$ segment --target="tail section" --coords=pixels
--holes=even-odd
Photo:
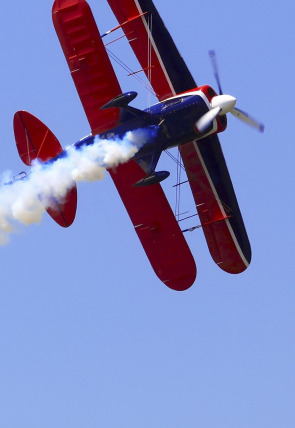
[[[37,159],[42,162],[46,162],[62,153],[63,149],[56,137],[47,126],[33,115],[25,111],[18,111],[14,117],[14,129],[16,144],[20,158],[26,165],[31,166],[33,160]],[[68,191],[63,201],[52,198],[49,207],[45,207],[50,216],[62,227],[67,227],[71,225],[75,218],[77,203],[77,189],[74,181],[72,186]]]
[[[75,218],[77,205],[77,188],[75,183],[73,181],[73,188],[69,189],[65,197],[62,201],[58,201],[56,198],[52,198],[49,207],[46,207],[46,210],[56,223],[63,227],[69,227],[73,222]],[[42,197],[41,200],[42,203]]]
[[[44,123],[31,114],[25,111],[18,111],[14,117],[14,129],[16,144],[20,158],[26,165],[30,166],[33,160],[38,159],[42,162],[45,162],[59,155],[63,151],[62,147],[56,137]]]

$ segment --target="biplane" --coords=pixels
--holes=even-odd
[[[122,136],[126,131],[155,126],[157,130],[131,160],[114,168],[109,171],[147,256],[156,274],[163,283],[175,290],[186,290],[194,283],[196,276],[196,264],[187,243],[159,182],[169,175],[169,171],[157,171],[157,166],[161,153],[168,148],[178,146],[194,199],[197,212],[213,260],[223,271],[234,274],[242,273],[249,265],[251,260],[251,248],[218,137],[227,127],[226,113],[230,113],[261,131],[262,125],[235,107],[236,98],[222,93],[218,73],[215,65],[218,93],[208,85],[198,86],[175,45],[152,0],[107,0],[118,21],[118,26],[104,34],[100,34],[89,6],[85,0],[55,0],[52,10],[53,22],[71,74],[91,128],[91,135],[76,143],[76,148],[93,143],[95,137]],[[143,111],[129,105],[137,92],[122,93],[120,86],[104,44],[104,37],[118,28],[122,29],[146,76],[159,102]],[[26,111],[18,111],[14,118],[14,128],[18,152],[24,163],[30,166],[34,158],[43,162],[53,161],[66,154],[58,140],[45,124]],[[47,211],[60,226],[67,227],[74,221],[77,203],[77,190],[74,182],[63,201],[55,200]],[[213,64],[216,58],[212,55]]]

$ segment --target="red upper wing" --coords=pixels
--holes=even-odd
[[[168,286],[176,290],[185,290],[193,284],[196,276],[196,268],[194,260],[160,185],[156,184],[150,187],[132,187],[133,184],[145,177],[145,173],[134,160],[110,171],[112,177],[152,266],[159,278]],[[56,0],[53,7],[53,21],[74,80],[78,92],[93,133],[94,134],[110,129],[118,123],[119,116],[118,109],[99,110],[99,107],[120,93],[120,88],[100,37],[92,14],[85,0]]]
[[[116,108],[112,109],[100,110],[101,107],[117,95],[121,94],[121,90],[117,79],[99,34],[94,18],[88,4],[83,0],[55,0],[52,11],[53,21],[57,33],[73,79],[92,130],[94,134],[101,133],[117,125],[119,118],[119,109]]]

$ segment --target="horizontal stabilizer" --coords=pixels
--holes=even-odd
[[[73,181],[73,187],[69,190],[61,202],[55,198],[51,198],[49,207],[46,207],[46,210],[56,223],[63,227],[69,227],[73,222],[75,218],[77,205],[77,188],[75,183]],[[42,198],[40,198],[40,199],[42,203]]]
[[[64,151],[58,140],[49,128],[41,121],[31,114],[25,111],[18,111],[14,117],[14,129],[16,144],[20,158],[26,165],[31,166],[33,160],[37,159],[43,163],[55,158]],[[58,200],[52,197],[48,205],[48,200],[44,205],[50,216],[62,227],[67,227],[71,225],[75,218],[77,203],[77,189],[74,180],[73,185],[62,200]],[[40,199],[42,203],[42,195],[39,195]]]
[[[33,160],[38,159],[42,162],[45,162],[59,155],[63,151],[62,147],[57,139],[47,126],[33,115],[25,111],[19,111],[15,113],[14,120],[14,129],[16,144],[20,158],[26,165],[30,166]]]

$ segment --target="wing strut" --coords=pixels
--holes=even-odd
[[[121,28],[125,25],[133,21],[134,20],[139,18],[144,15],[148,13],[149,12],[143,12],[145,13],[138,14],[138,15],[131,18],[130,18],[121,24],[108,31],[101,35],[101,39],[102,38]]]

